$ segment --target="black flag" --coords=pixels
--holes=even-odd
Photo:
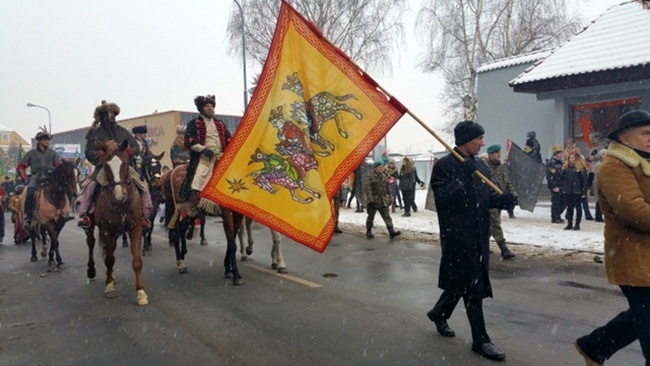
[[[514,143],[511,142],[508,158],[509,163],[508,168],[515,190],[518,196],[519,208],[533,212],[543,180],[546,174],[546,167],[542,164],[537,162],[527,154],[523,152],[521,148]]]

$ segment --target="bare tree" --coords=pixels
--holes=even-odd
[[[348,54],[355,62],[369,71],[381,72],[391,68],[391,52],[403,39],[403,31],[402,16],[405,10],[405,0],[293,0],[290,4],[308,19],[316,24],[328,40]],[[228,26],[230,52],[240,56],[242,49],[242,30],[245,29],[246,55],[263,65],[270,47],[281,2],[277,0],[239,0],[245,15],[245,27],[242,28],[241,17],[238,9],[231,13]]]
[[[443,129],[450,134],[454,125],[460,118],[471,119],[475,118],[477,102],[476,91],[477,69],[482,64],[504,58],[554,47],[576,34],[581,28],[582,19],[567,17],[567,2],[563,0],[425,0],[418,14],[416,29],[423,35],[422,42],[426,50],[419,66],[426,72],[440,71],[445,79],[442,100],[447,109],[449,118]]]

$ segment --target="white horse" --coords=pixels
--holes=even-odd
[[[252,255],[254,242],[251,228],[253,219],[245,217],[245,225],[242,225],[238,233],[240,247],[241,261],[248,261],[248,256]],[[280,234],[270,228],[273,244],[271,252],[272,261],[271,268],[278,271],[278,273],[284,274],[288,273],[286,266],[284,262],[280,247],[281,242],[281,238]],[[248,238],[248,246],[244,246],[244,234],[246,234]]]

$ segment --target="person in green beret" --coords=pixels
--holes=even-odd
[[[389,208],[392,202],[388,180],[388,178],[384,172],[384,165],[382,161],[377,161],[373,163],[373,170],[368,175],[365,182],[365,190],[367,209],[366,229],[367,227],[366,238],[374,238],[372,231],[375,214],[379,212],[387,227],[391,240],[402,233],[394,230]]]
[[[503,191],[510,192],[516,199],[517,195],[511,180],[506,166],[501,163],[501,146],[497,144],[489,146],[487,150],[488,154],[488,159],[487,164],[490,169],[492,182],[496,185]],[[501,259],[513,259],[516,255],[508,249],[501,225],[501,209],[496,208],[492,208],[489,210],[490,214],[490,231],[501,251]]]

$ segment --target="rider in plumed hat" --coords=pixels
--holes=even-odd
[[[51,136],[49,132],[44,130],[37,133],[35,137],[37,141],[36,147],[24,155],[23,158],[16,168],[18,174],[24,182],[27,182],[26,168],[30,166],[31,174],[27,191],[27,195],[25,203],[25,219],[24,226],[28,228],[31,224],[32,213],[34,210],[34,193],[38,185],[47,178],[50,171],[55,167],[62,163],[60,156],[55,150],[49,148],[49,143]]]

